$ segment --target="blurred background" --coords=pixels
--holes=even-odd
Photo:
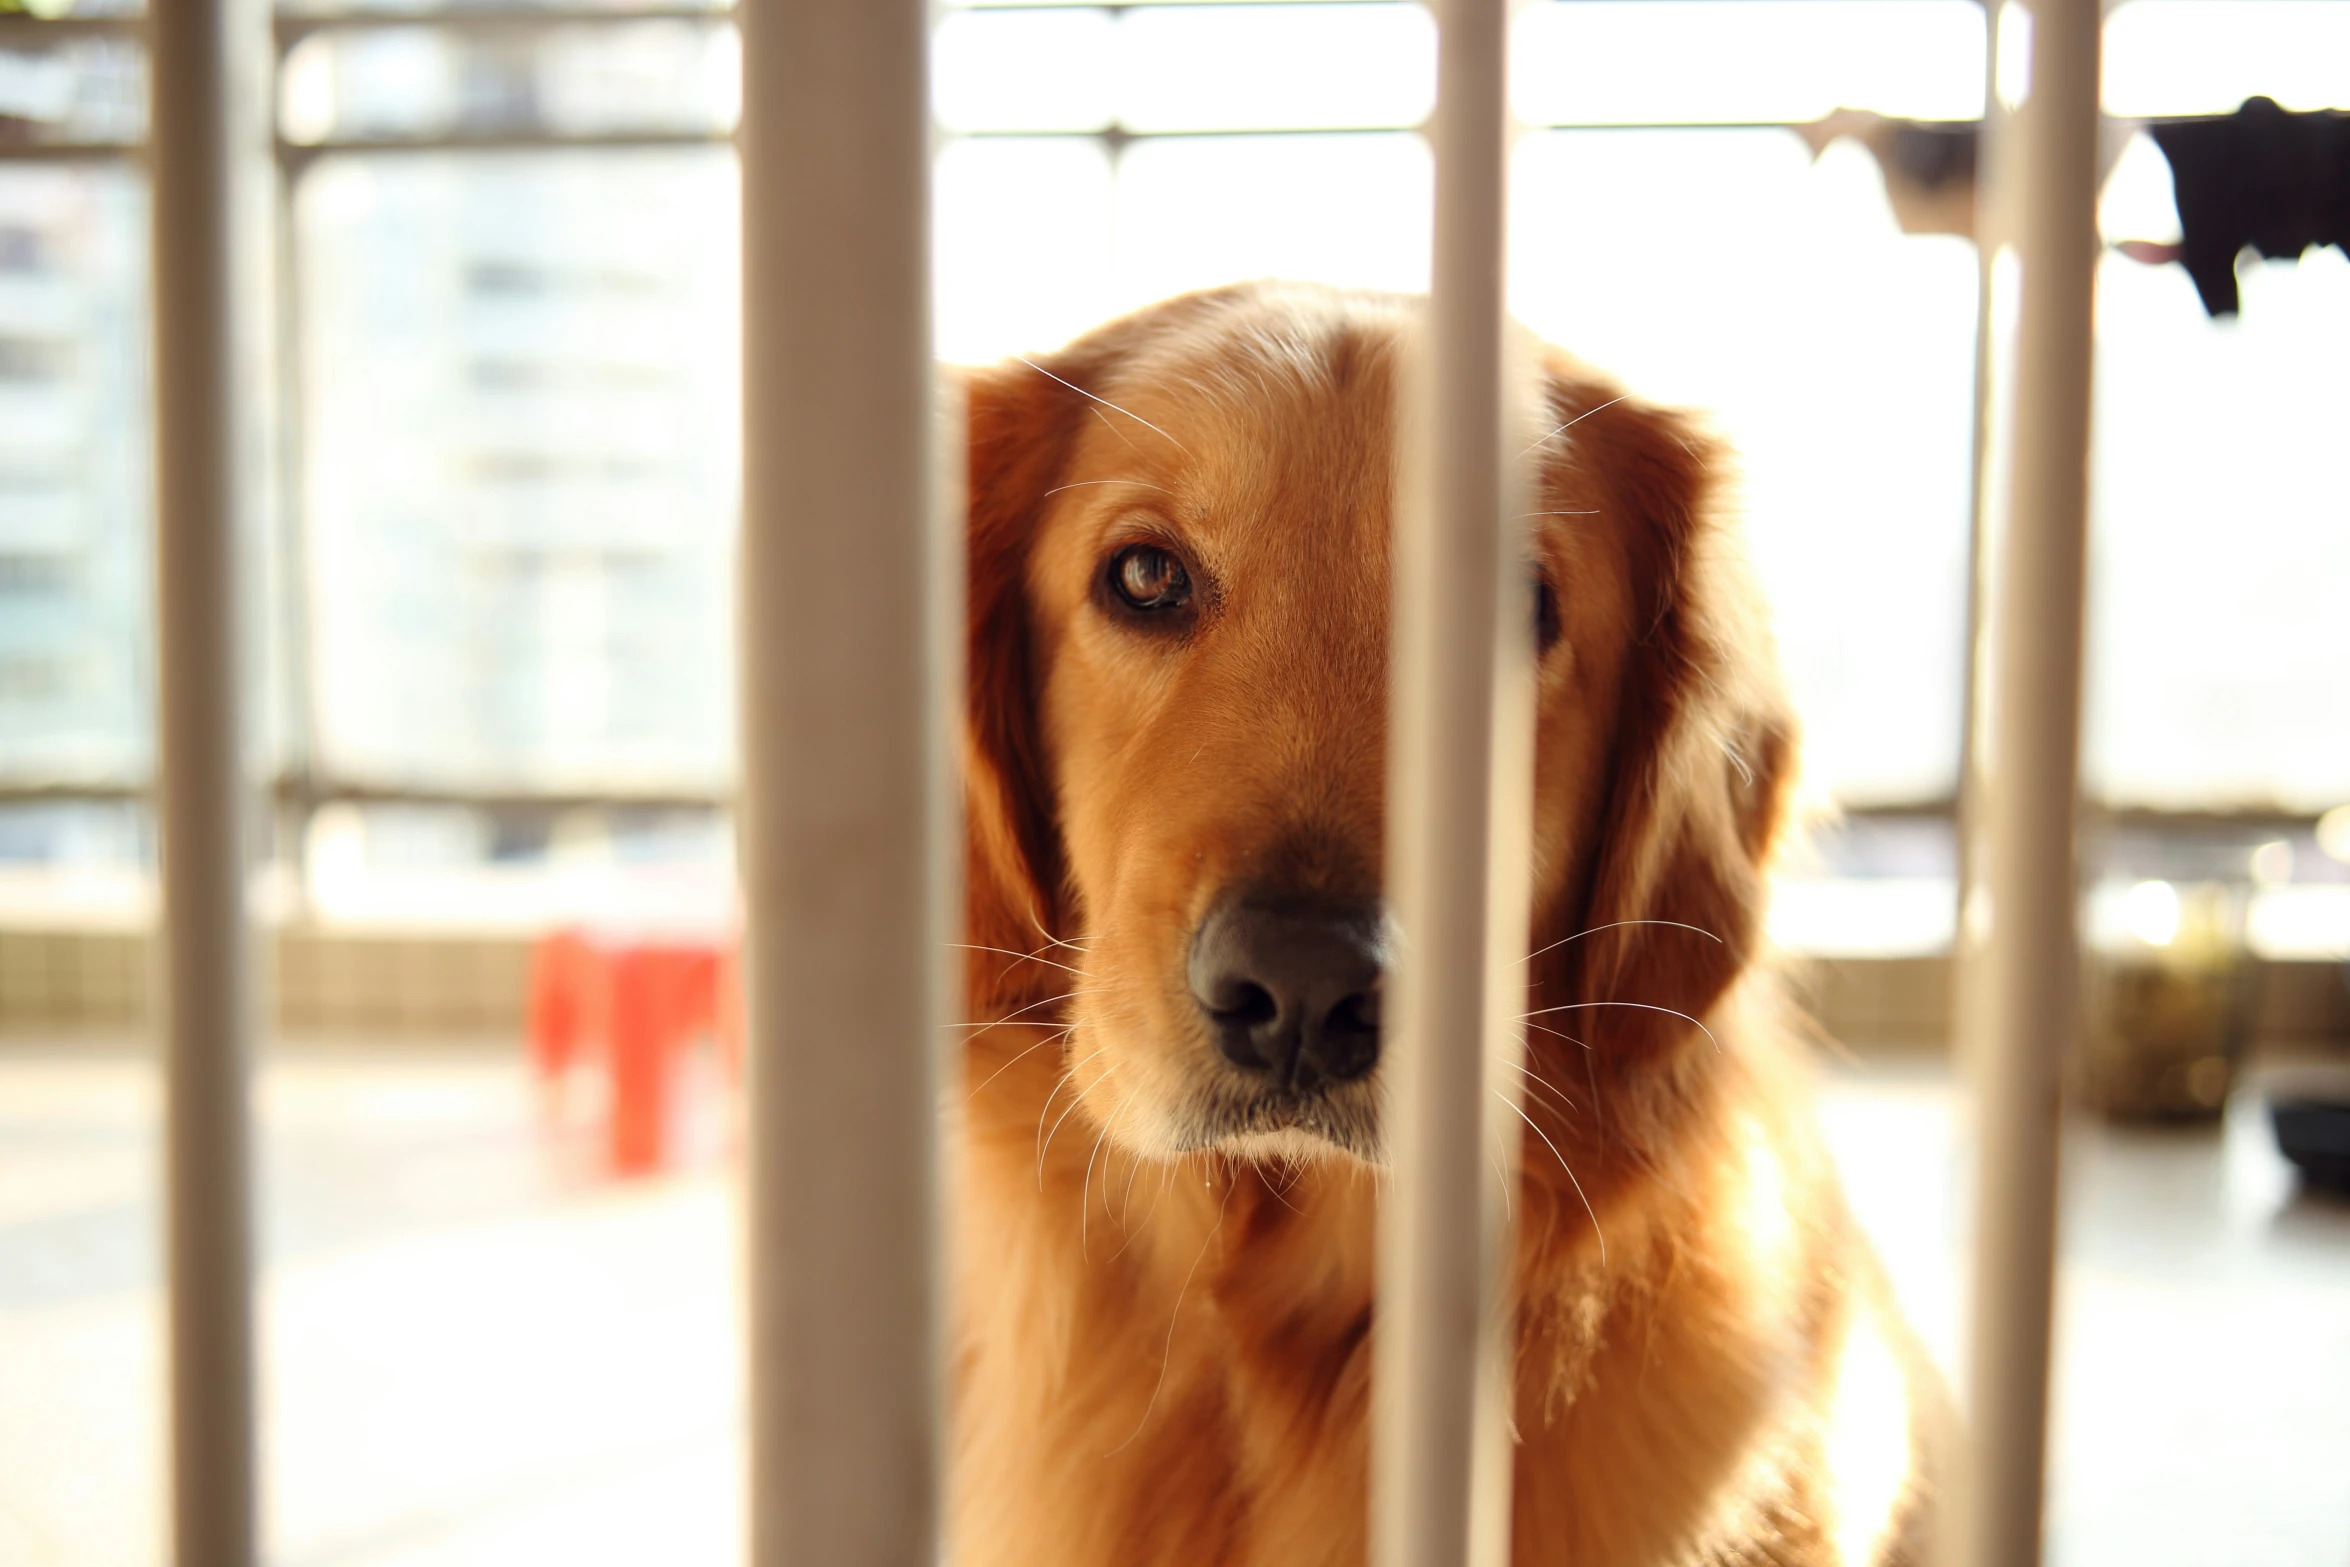
[[[251,442],[256,911],[264,922],[265,1502],[273,1559],[287,1564],[732,1561],[739,1550],[729,1008],[732,559],[738,476],[737,34],[725,8],[670,3],[442,8],[365,1],[277,10],[267,166],[247,213],[267,420]],[[2264,1119],[2277,1075],[2350,1056],[2350,492],[2341,484],[2350,260],[2319,250],[2239,267],[2240,315],[2210,319],[2186,271],[2107,253],[2099,279],[2087,781],[2092,1015],[2068,1176],[2052,1532],[2058,1563],[2343,1565],[2350,1545],[2350,1210],[2295,1181]],[[1967,1119],[1949,1067],[1980,335],[2014,300],[1962,222],[1917,217],[1917,190],[1970,202],[1974,147],[1923,172],[1873,114],[1945,134],[1983,118],[2020,44],[1973,0],[1536,0],[1516,20],[1511,295],[1529,326],[1653,396],[1707,409],[1741,453],[1745,523],[1807,732],[1810,791],[1837,812],[1780,880],[1772,928],[1833,1035],[1826,1117],[1861,1210],[1944,1364],[1957,1360]],[[156,1079],[147,1019],[152,651],[143,62],[135,0],[0,0],[0,1562],[143,1563],[161,1559]],[[1434,23],[1415,0],[946,6],[934,35],[936,335],[953,362],[1038,350],[1168,292],[1268,274],[1403,290],[1427,285]],[[2350,106],[2350,0],[2125,0],[2106,21],[2107,239],[2178,242],[2172,168],[2139,121],[2230,114],[2256,94],[2298,111]]]

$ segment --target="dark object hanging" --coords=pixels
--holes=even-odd
[[[2269,259],[2293,259],[2312,246],[2332,245],[2350,250],[2350,112],[2289,113],[2268,97],[2254,97],[2231,116],[2154,122],[2147,128],[2171,165],[2182,238],[2178,258],[2192,279],[2210,316],[2234,316],[2240,307],[2234,262],[2246,245]]]
[[[2314,1184],[2350,1194],[2350,1098],[2336,1099],[2273,1097],[2269,1106],[2280,1150]]]
[[[2235,261],[2247,245],[2269,259],[2293,259],[2312,246],[2335,245],[2350,253],[2350,111],[2290,112],[2266,97],[2253,97],[2232,115],[2152,121],[2144,126],[2171,166],[2182,239],[2177,245],[2130,240],[2119,246],[2128,256],[2151,264],[2177,260],[2186,268],[2210,316],[2233,316],[2240,310]],[[1792,127],[1817,155],[1836,138],[1850,136],[1872,153],[1884,175],[1888,196],[1902,232],[1975,235],[1979,123],[1889,119],[1866,111],[1839,109],[1820,120]],[[2107,121],[2100,137],[2098,176],[2101,185],[2135,121]]]

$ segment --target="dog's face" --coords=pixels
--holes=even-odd
[[[1105,329],[1053,360],[992,372],[973,381],[972,925],[977,977],[1020,1006],[1064,990],[1069,1072],[1081,1102],[1108,1134],[1136,1152],[1163,1156],[1211,1147],[1253,1157],[1378,1156],[1381,988],[1395,938],[1381,898],[1396,413],[1409,302],[1255,287],[1176,301]],[[1652,901],[1655,854],[1627,855],[1610,883],[1605,817],[1652,838],[1656,778],[1620,764],[1626,744],[1658,753],[1654,691],[1630,676],[1646,651],[1686,664],[1688,647],[1648,648],[1677,606],[1658,598],[1687,548],[1707,455],[1677,423],[1554,367],[1526,407],[1524,442],[1542,454],[1521,599],[1539,687],[1534,880],[1537,933],[1551,934],[1611,898]]]

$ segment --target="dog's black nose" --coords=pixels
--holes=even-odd
[[[1203,921],[1192,944],[1188,974],[1191,992],[1205,1014],[1221,1054],[1238,1067],[1268,1074],[1283,1088],[1301,1089],[1358,1078],[1369,1072],[1378,1059],[1382,919],[1376,904],[1244,898],[1224,904]]]

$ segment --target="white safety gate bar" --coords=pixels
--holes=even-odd
[[[936,419],[929,320],[927,6],[923,0],[754,0],[743,7],[744,504],[741,567],[742,811],[750,1061],[749,1188],[751,1558],[760,1567],[929,1566],[937,1557],[940,1454],[936,1082],[950,922],[946,715],[957,703],[942,653],[961,621],[958,598],[935,588],[962,575],[935,525]]]
[[[1510,1494],[1507,1325],[1501,1318],[1508,1228],[1489,1161],[1497,1144],[1495,1088],[1516,1078],[1488,1062],[1519,1050],[1521,1002],[1505,1000],[1522,967],[1492,972],[1491,954],[1523,955],[1527,923],[1525,863],[1531,828],[1532,631],[1527,615],[1507,431],[1505,272],[1508,0],[1452,0],[1439,6],[1432,294],[1400,423],[1403,474],[1395,523],[1387,890],[1401,936],[1388,1009],[1394,1182],[1380,1215],[1379,1330],[1374,1336],[1371,1542],[1376,1567],[1499,1567],[1507,1561]]]
[[[246,914],[239,591],[242,434],[250,428],[252,390],[237,373],[239,331],[254,303],[240,286],[233,213],[252,120],[266,19],[253,0],[160,0],[151,8],[149,140],[156,407],[157,755],[166,1076],[164,1172],[167,1243],[171,1541],[180,1567],[245,1567],[257,1558],[251,1159],[247,1103],[252,1009]]]
[[[1990,910],[1973,1053],[1980,1134],[1968,1448],[1956,1556],[1967,1567],[2033,1567],[2041,1558],[2061,1066],[2078,1027],[2075,841],[2087,521],[2101,12],[2097,0],[2038,0],[2031,6],[2029,75],[2023,103],[2004,120],[2011,145],[1986,162],[2015,187],[1990,199],[2011,215],[2022,286],[2012,407],[2007,488],[1992,557],[1998,564],[1989,604],[1989,753],[1973,771],[1985,784],[1981,857]]]
[[[953,440],[941,441],[929,335],[927,6],[922,0],[743,0],[744,515],[741,576],[742,814],[750,1043],[750,1541],[754,1567],[929,1567],[940,1558],[943,1418],[937,1087],[957,904],[952,765],[961,576]],[[1398,518],[1390,885],[1407,942],[1395,982],[1396,1180],[1383,1222],[1373,1540],[1379,1567],[1498,1567],[1509,1555],[1508,1326],[1499,1313],[1508,1234],[1484,1179],[1498,1056],[1513,1047],[1497,954],[1523,947],[1530,708],[1512,588],[1503,275],[1508,0],[1441,0],[1434,287],[1404,445],[1412,464]],[[239,119],[259,85],[238,75],[255,0],[154,0],[150,9],[158,507],[159,792],[165,969],[173,1545],[180,1567],[247,1567],[257,1559],[247,1088],[250,1016],[244,901],[236,574],[240,408],[232,199]],[[1984,1037],[1972,1450],[1961,1559],[1975,1567],[2026,1567],[2039,1559],[2053,1260],[2057,1068],[2075,1016],[2074,860],[2100,12],[2094,0],[2036,0],[2029,99],[2012,126],[2023,291],[2010,484],[1993,626],[1987,873],[1992,905]]]

